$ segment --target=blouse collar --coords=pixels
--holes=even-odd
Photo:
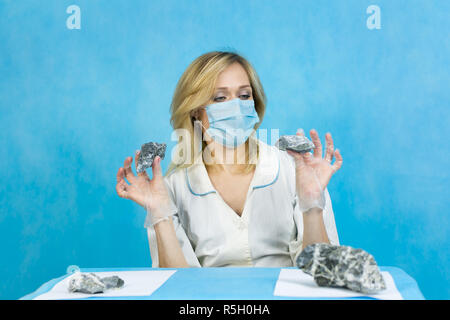
[[[267,144],[258,139],[259,153],[259,157],[253,178],[250,186],[253,190],[267,187],[275,183],[278,178],[280,167],[280,162],[276,147]],[[189,167],[185,168],[186,181],[189,189],[192,194],[198,196],[202,196],[216,192],[209,177],[205,166],[203,162],[194,164]]]

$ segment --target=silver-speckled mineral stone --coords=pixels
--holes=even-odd
[[[357,249],[347,246],[339,246],[322,243],[317,243],[308,246],[301,252],[297,259],[297,266],[305,272],[313,276],[315,281],[319,286],[338,287],[344,287],[354,291],[369,294],[373,294],[385,289],[386,287],[384,280],[372,255],[361,249]]]
[[[112,276],[108,277],[105,277],[101,278],[102,283],[104,283],[106,287],[106,289],[117,288],[119,288],[123,286],[124,285],[124,281],[120,278],[117,276]]]
[[[122,287],[124,284],[123,280],[117,276],[112,276],[100,278],[100,277],[93,273],[86,273],[76,272],[72,277],[69,282],[69,286],[68,288],[69,292],[78,292],[92,294],[98,293],[102,293],[109,289]]]
[[[314,144],[307,138],[305,136],[293,135],[284,135],[279,138],[279,139],[275,144],[275,146],[284,151],[288,149],[293,151],[300,152],[308,152],[315,148]]]
[[[138,161],[136,171],[139,173],[152,166],[153,161],[156,156],[160,156],[162,160],[164,159],[166,148],[166,144],[164,143],[149,142],[142,145],[141,150]]]
[[[76,272],[72,277],[69,282],[69,289],[68,287],[69,292],[79,292],[92,294],[99,293],[103,293],[107,286],[103,283],[99,277],[92,273],[87,274],[79,272]]]

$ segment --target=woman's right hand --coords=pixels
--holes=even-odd
[[[145,170],[136,176],[131,169],[132,157],[127,157],[124,162],[124,166],[118,169],[117,180],[116,190],[119,197],[132,200],[142,206],[148,211],[149,209],[152,213],[156,213],[159,209],[169,205],[169,197],[167,189],[164,182],[161,166],[161,159],[158,155],[154,160],[152,166],[153,177],[151,180]],[[135,167],[137,167],[140,151],[136,151]],[[124,178],[126,178],[130,184],[127,183]]]

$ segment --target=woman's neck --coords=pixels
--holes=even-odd
[[[208,173],[220,174],[224,173],[232,175],[238,174],[242,174],[248,166],[248,158],[249,160],[248,152],[246,152],[246,148],[247,142],[235,148],[227,148],[215,143],[212,145],[208,143],[208,147],[211,151],[211,157],[209,163],[207,161],[205,164]]]

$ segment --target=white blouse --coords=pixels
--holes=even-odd
[[[259,141],[259,159],[247,195],[242,216],[237,215],[213,187],[203,163],[176,170],[164,178],[171,197],[178,210],[173,218],[176,234],[187,262],[192,267],[220,267],[225,266],[246,267],[284,267],[295,266],[295,261],[302,248],[303,218],[297,204],[298,200],[295,179],[295,164],[293,158],[285,152]],[[330,197],[327,189],[325,190],[326,204],[323,214],[324,222],[330,243],[339,245],[339,241]],[[152,267],[159,267],[157,243],[154,228],[146,221],[145,225],[148,229]]]

